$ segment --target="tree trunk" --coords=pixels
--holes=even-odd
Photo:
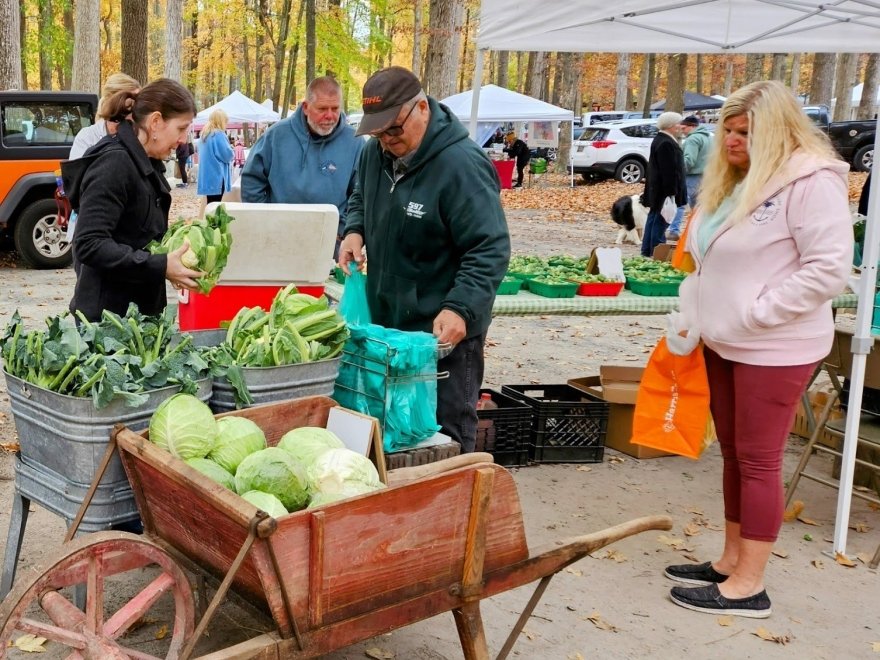
[[[672,54],[667,56],[667,91],[664,111],[669,111],[683,113],[685,103],[684,94],[687,82],[687,62],[688,56],[685,54]]]
[[[774,53],[772,57],[772,62],[770,79],[784,82],[786,66],[787,54],[781,53]]]
[[[179,81],[182,79],[181,72],[181,63],[183,32],[183,0],[166,0],[165,30],[165,58],[163,76]]]
[[[17,0],[0,0],[0,42],[4,45],[0,50],[0,89],[22,89],[22,68],[21,51],[20,8]]]
[[[412,64],[411,69],[417,76],[421,70],[422,50],[422,24],[423,20],[422,13],[422,0],[414,0],[413,29],[413,43]]]
[[[190,73],[190,84],[194,89],[197,78],[199,62],[198,31],[198,12],[193,10],[190,20],[190,31],[193,41],[191,48],[188,68]],[[248,84],[251,78],[248,74],[247,78]]]
[[[656,69],[656,55],[652,53],[646,56],[644,82],[643,92],[641,98],[641,104],[644,118],[650,117],[650,107],[654,92]]]
[[[696,54],[696,72],[695,92],[699,94],[703,94],[704,86],[704,76],[705,56],[702,54]]]
[[[309,84],[315,77],[316,39],[316,0],[305,0],[306,4],[306,80]]]
[[[460,59],[458,86],[456,91],[460,93],[465,90],[465,75],[468,68],[468,45],[469,41],[468,37],[470,26],[470,9],[465,9],[465,13],[464,24],[462,30],[464,37],[461,41],[462,45]]]
[[[871,53],[868,57],[864,75],[862,93],[858,109],[857,116],[860,119],[872,119],[875,113],[876,101],[878,86],[880,86],[880,54],[876,53]]]
[[[459,54],[462,22],[464,13],[464,0],[430,0],[429,33],[423,84],[426,91],[436,98],[444,98],[456,92],[456,73],[459,68]]]
[[[764,54],[750,53],[746,57],[745,84],[747,84],[765,79],[764,68]]]
[[[516,88],[520,93],[524,92],[525,88],[525,78],[528,74],[524,75],[523,66],[523,52],[519,51],[516,54],[516,60],[517,82]]]
[[[52,63],[53,17],[53,13],[52,0],[42,0],[39,2],[38,43],[40,44],[39,51],[39,69],[40,89],[45,90],[52,90]]]
[[[521,77],[522,85],[520,93],[529,94],[532,87],[532,81],[537,64],[536,63],[541,53],[534,51],[529,51],[526,58],[524,81]]]
[[[67,47],[64,50],[64,55],[57,63],[57,68],[60,88],[64,90],[69,90],[71,86],[72,62],[73,50],[68,41]],[[69,2],[64,4],[62,18],[65,34],[69,36],[74,34],[75,27],[73,2]]]
[[[282,76],[284,72],[284,63],[290,24],[291,0],[283,0],[282,4],[281,13],[278,17],[278,33],[276,38],[274,51],[275,71],[273,83],[272,93],[270,97],[275,108],[280,106],[282,87]]]
[[[581,68],[580,63],[581,53],[558,53],[557,58],[557,70],[562,72],[557,95],[558,105],[564,108],[575,108],[577,92],[580,87],[580,80]],[[571,147],[571,122],[561,122],[559,126],[559,144],[556,162],[556,172],[565,173],[567,169]]]
[[[726,97],[732,93],[733,85],[734,63],[733,56],[727,56],[725,63],[724,83],[722,95]]]
[[[99,36],[100,14],[100,0],[78,0],[75,4],[75,24],[73,62],[72,90],[98,94],[100,90],[100,40]]]
[[[619,110],[628,109],[627,103],[629,87],[629,77],[631,62],[631,57],[630,53],[619,53],[617,57],[615,96],[614,108]]]
[[[845,121],[850,119],[852,104],[852,88],[855,84],[857,72],[858,55],[854,53],[839,53],[838,58],[837,72],[834,93],[836,99],[833,117],[833,121]]]
[[[800,91],[801,55],[801,53],[793,53],[792,58],[790,76],[790,88],[795,95],[799,95]]]
[[[526,93],[534,98],[541,98],[544,82],[543,78],[546,53],[542,52],[529,53],[528,89]]]
[[[816,53],[814,56],[813,68],[810,86],[809,101],[810,105],[827,105],[829,108],[831,104],[835,65],[835,53]]]
[[[541,62],[541,87],[539,99],[546,101],[548,101],[550,97],[550,68],[551,60],[549,52],[545,52]]]
[[[149,77],[148,72],[148,4],[142,0],[122,0],[121,11],[121,70],[143,84],[147,83]]]
[[[496,73],[496,83],[498,86],[506,89],[509,84],[509,69],[510,51],[498,51],[498,61]]]
[[[563,61],[560,54],[557,52],[555,59],[553,70],[553,84],[550,97],[550,103],[559,106],[563,75]]]

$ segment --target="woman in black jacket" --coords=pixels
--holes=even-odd
[[[121,120],[115,139],[106,138],[90,149],[79,162],[82,169],[72,182],[71,200],[79,215],[73,249],[77,279],[70,310],[82,312],[90,321],[99,319],[103,309],[124,315],[130,303],[135,303],[143,314],[157,315],[166,307],[165,279],[178,289],[195,289],[199,272],[182,266],[181,257],[188,245],[166,255],[153,255],[144,249],[150,241],[161,239],[167,229],[171,198],[162,160],[179,144],[186,141],[187,133],[195,113],[195,103],[189,91],[171,79],[160,79],[146,86],[138,93],[120,92],[108,104],[110,117],[123,117],[130,112],[131,120]]]
[[[517,181],[513,188],[522,187],[524,167],[530,162],[530,151],[526,143],[522,140],[517,138],[515,133],[511,131],[507,134],[506,138],[508,146],[504,148],[504,152],[508,153],[509,157],[516,160],[517,176]]]

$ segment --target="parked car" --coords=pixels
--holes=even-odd
[[[821,106],[806,106],[802,109],[821,129],[827,133],[833,145],[842,159],[850,164],[855,171],[871,171],[873,163],[876,124],[875,120],[862,120],[831,122],[830,112],[826,105]]]
[[[652,141],[657,132],[656,119],[639,119],[618,121],[595,125],[585,128],[580,137],[572,143],[572,164],[570,170],[587,180],[598,177],[613,177],[619,181],[627,183],[637,183],[644,179]]]
[[[624,119],[628,113],[625,111],[593,111],[591,112],[583,113],[581,117],[581,125],[586,127],[600,123],[604,123]]]
[[[75,136],[80,130],[93,124],[98,101],[95,94],[40,91],[0,91],[0,231],[11,234],[18,252],[25,263],[36,268],[57,268],[69,265],[72,259],[71,246],[66,237],[66,229],[55,200],[56,182],[55,172],[60,166],[60,161],[67,158]]]

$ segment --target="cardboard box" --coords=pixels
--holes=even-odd
[[[840,329],[836,329],[831,352],[825,360],[826,365],[837,367],[840,378],[848,377],[851,373],[853,356],[851,349],[852,331]],[[864,382],[864,387],[876,389],[880,389],[880,349],[875,345],[872,351],[867,355]]]
[[[580,390],[600,397],[610,404],[609,418],[605,446],[640,459],[667,456],[671,454],[631,443],[633,416],[638,389],[644,367],[610,365],[601,365],[600,375],[568,380],[568,384]]]

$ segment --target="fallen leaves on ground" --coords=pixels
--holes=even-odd
[[[813,560],[811,563],[812,566],[818,569],[823,570],[824,568],[824,563],[820,560]]]
[[[863,172],[850,172],[848,179],[848,186],[849,202],[856,202],[859,200],[864,183],[867,177],[867,173]]]
[[[717,622],[719,626],[730,627],[733,623],[733,616],[729,615],[725,615],[717,618]]]
[[[566,660],[585,660],[585,658],[581,653],[577,652],[573,653],[571,653],[566,656]]]
[[[585,472],[589,472],[592,471],[592,467],[588,466],[584,466],[582,465],[576,468],[577,471]]]
[[[605,554],[603,558],[613,560],[618,563],[626,562],[628,558],[617,550],[608,549]]]
[[[856,556],[858,560],[864,564],[868,565],[873,557],[867,553],[858,553]]]
[[[611,180],[588,184],[575,180],[575,185],[572,189],[567,178],[554,178],[549,180],[545,178],[537,185],[511,190],[503,190],[501,194],[504,209],[535,209],[547,212],[543,217],[552,221],[574,221],[573,213],[589,213],[610,220],[610,210],[613,203],[621,196],[641,193],[644,187],[640,184],[626,184]]]
[[[848,528],[860,533],[866,533],[872,529],[867,523],[863,522],[858,522],[849,526]]]
[[[392,660],[395,658],[395,654],[390,651],[376,647],[372,647],[365,650],[365,655],[370,658],[374,660]]]
[[[683,533],[687,536],[694,536],[700,534],[701,532],[700,526],[698,524],[691,522],[683,529]]]
[[[783,518],[785,522],[792,522],[797,519],[800,515],[804,508],[804,504],[803,501],[797,500],[792,503],[792,507],[785,512]]]
[[[601,614],[597,611],[594,611],[585,618],[587,620],[594,624],[594,626],[602,630],[613,632],[618,632],[619,630],[617,627],[604,620]]]
[[[685,544],[685,540],[668,536],[666,534],[658,536],[658,541],[667,545],[677,550],[682,548]]]
[[[780,549],[773,549],[772,554],[778,557],[783,558],[788,558],[789,554],[787,551]]]
[[[876,653],[880,653],[880,641],[878,641],[872,643],[872,650]]]
[[[567,572],[577,576],[583,576],[583,572],[581,570],[568,567],[564,569],[566,573]]]
[[[759,627],[753,634],[766,641],[769,641],[784,645],[791,641],[791,635],[778,635],[771,632],[763,627]]]
[[[20,447],[19,443],[15,442],[4,442],[0,444],[0,448],[3,452],[12,453],[17,453],[20,451]]]
[[[844,554],[840,552],[835,552],[835,561],[840,565],[851,568],[856,566],[857,564],[850,559]]]
[[[819,523],[809,518],[807,518],[803,516],[798,516],[797,519],[800,522],[807,525],[815,526],[819,526]]]
[[[163,624],[157,631],[155,634],[155,639],[158,640],[164,639],[168,633],[168,628],[167,624]]]
[[[19,637],[14,641],[13,646],[22,651],[30,653],[41,653],[46,651],[44,645],[47,640],[45,637],[38,637],[32,634],[26,634]]]

